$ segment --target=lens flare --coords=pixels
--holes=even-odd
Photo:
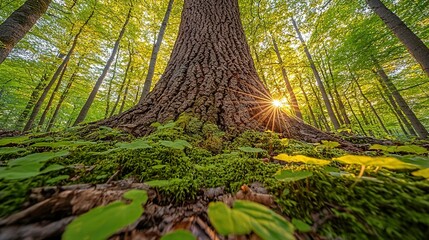
[[[279,100],[273,100],[272,105],[273,103],[273,106],[277,108],[281,108],[283,105],[283,103]]]

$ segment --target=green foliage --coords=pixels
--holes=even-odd
[[[377,157],[363,156],[351,155],[347,155],[337,158],[333,159],[335,160],[343,163],[350,164],[357,164],[365,166],[373,166],[384,167],[390,169],[414,169],[418,166],[407,163],[405,163],[395,158],[391,157]]]
[[[67,227],[62,237],[64,239],[87,239],[102,240],[106,239],[119,230],[133,223],[140,217],[144,210],[142,206],[145,204],[148,199],[146,191],[140,190],[131,190],[123,194],[124,199],[131,200],[131,203],[127,204],[121,201],[116,201],[105,206],[96,207],[88,212],[81,215],[70,223]]]
[[[20,136],[16,137],[12,137],[2,138],[0,140],[0,146],[14,145],[23,143],[24,142],[29,139],[29,136]]]
[[[0,168],[0,179],[11,180],[23,179],[33,177],[37,175],[59,170],[65,167],[57,164],[53,164],[48,166],[42,170],[42,168],[48,160],[69,155],[69,151],[62,151],[60,152],[51,152],[37,153],[25,156],[14,160],[9,160],[7,168]]]
[[[291,222],[295,227],[298,231],[303,232],[310,232],[311,230],[311,226],[309,225],[305,222],[301,220],[293,218]]]
[[[228,235],[232,234],[237,235],[242,235],[247,234],[253,231],[260,237],[265,240],[274,239],[295,239],[293,235],[294,229],[293,225],[288,222],[281,216],[264,206],[253,202],[238,200],[234,202],[233,209],[231,209],[225,204],[221,202],[209,203],[208,214],[211,222],[219,234]]]
[[[312,176],[314,174],[310,171],[296,171],[286,170],[282,170],[278,172],[273,176],[277,179],[277,180],[287,182],[292,182],[300,180],[305,179]]]
[[[264,152],[265,150],[260,148],[244,147],[239,147],[238,149],[244,152],[249,153],[257,153]]]
[[[186,230],[176,230],[176,231],[169,233],[163,236],[160,240],[196,240],[196,237],[190,232]]]
[[[390,153],[404,153],[415,154],[419,155],[428,153],[428,150],[425,148],[420,146],[414,145],[394,146],[387,146],[376,144],[375,144],[370,147],[370,150],[379,150]]]
[[[309,157],[301,155],[291,156],[290,156],[286,154],[280,154],[276,156],[275,155],[274,159],[287,162],[301,162],[306,164],[325,165],[330,164],[331,162],[331,161],[314,158]]]
[[[18,153],[23,151],[27,151],[26,150],[25,148],[13,147],[2,147],[4,148],[0,148],[0,155],[9,154]]]
[[[170,141],[160,141],[160,144],[163,146],[174,149],[180,150],[184,150],[186,148],[184,147],[192,148],[192,145],[187,142],[187,141],[178,139],[180,140],[175,140],[174,142]]]

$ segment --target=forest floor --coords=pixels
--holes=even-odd
[[[219,130],[215,125],[201,122],[191,117],[182,116],[177,121],[164,124],[153,124],[154,132],[146,137],[136,138],[123,132],[105,127],[100,127],[88,133],[82,126],[59,133],[39,134],[0,138],[0,218],[0,239],[56,239],[61,237],[69,224],[94,207],[115,204],[120,207],[135,206],[133,202],[146,203],[137,218],[112,233],[112,239],[157,239],[173,230],[187,229],[200,239],[279,239],[284,228],[278,230],[269,224],[289,226],[290,239],[426,239],[429,234],[429,180],[429,165],[428,152],[423,141],[402,142],[387,146],[362,142],[356,144],[363,152],[351,153],[341,149],[339,143],[326,141],[316,144],[311,144],[281,137],[273,132],[246,132],[237,137],[233,137]],[[231,217],[217,213],[219,206],[210,202],[224,202],[228,206],[234,205],[234,214],[246,212],[239,206],[249,206],[270,215],[270,223],[261,223],[265,215],[258,211],[260,225],[265,228],[242,232],[241,236],[224,238],[221,224],[216,223],[216,217],[236,224],[232,232],[240,236],[239,224]],[[83,228],[95,231],[111,220],[126,221],[128,216],[107,208],[114,214],[107,217],[101,214],[92,218],[88,216]],[[147,195],[147,199],[136,197],[135,193],[128,193],[133,189],[143,190]],[[266,208],[245,205],[247,201],[258,203]]]

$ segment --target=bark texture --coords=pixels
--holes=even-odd
[[[185,0],[182,14],[182,18],[178,36],[169,62],[164,73],[152,92],[148,95],[142,103],[124,113],[99,123],[99,124],[122,128],[135,135],[143,135],[149,132],[151,123],[177,119],[181,113],[187,113],[213,123],[230,132],[241,132],[248,129],[259,130],[271,129],[278,132],[283,132],[288,136],[310,141],[315,141],[325,138],[333,138],[316,129],[282,113],[277,109],[273,108],[271,96],[258,77],[245,37],[240,18],[237,0]]]
[[[389,9],[379,0],[365,0],[370,7],[382,20],[386,25],[396,36],[404,45],[412,56],[413,56],[420,65],[427,75],[429,76],[429,49],[417,35],[409,29],[407,25],[394,13]]]
[[[24,4],[10,15],[0,26],[0,64],[4,61],[14,47],[29,31],[37,21],[47,10],[51,0],[27,0]]]

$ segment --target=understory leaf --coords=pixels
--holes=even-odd
[[[159,142],[161,145],[166,147],[180,150],[184,150],[185,147],[192,148],[192,145],[188,142],[184,140],[182,140],[178,139],[180,140],[170,141],[161,141]]]
[[[152,148],[152,146],[150,146],[148,141],[146,140],[139,139],[134,141],[133,141],[129,143],[117,143],[115,146],[121,149],[135,150],[136,149],[145,149]]]
[[[11,144],[20,144],[29,139],[29,137],[27,136],[19,136],[17,137],[11,137],[1,138],[0,141],[0,146],[3,146]]]
[[[301,162],[307,164],[322,165],[326,165],[330,163],[331,161],[314,158],[309,157],[301,155],[289,156],[291,155],[284,154],[280,154],[276,156],[275,155],[274,159],[287,162]]]
[[[384,167],[390,169],[415,169],[418,167],[417,166],[413,164],[405,163],[393,157],[374,157],[366,156],[350,155],[346,155],[338,158],[333,159],[340,162],[348,164],[357,164],[367,166],[373,166]]]
[[[296,171],[294,172],[290,170],[282,170],[278,172],[273,176],[278,180],[287,182],[291,182],[296,181],[310,177],[314,174],[313,173],[309,171]]]
[[[285,219],[268,208],[260,204],[248,201],[240,200],[235,200],[232,210],[222,202],[215,202],[209,204],[208,214],[211,222],[218,232],[223,235],[231,235],[229,234],[240,235],[247,234],[253,231],[256,234],[261,238],[265,240],[286,240],[295,239],[293,235],[294,229],[293,225],[285,220]]]
[[[425,168],[427,169],[422,169],[414,172],[412,173],[414,176],[418,176],[423,177],[429,179],[429,168]]]
[[[122,201],[115,201],[105,206],[101,206],[94,208],[88,212],[81,215],[74,220],[67,226],[62,238],[62,239],[67,240],[81,239],[100,240],[108,239],[112,235],[121,229],[133,223],[141,216],[144,211],[142,205],[146,203],[148,199],[147,192],[142,190],[132,190],[125,193],[123,197],[133,201],[129,204],[127,204]]]
[[[310,232],[312,230],[311,226],[304,222],[304,221],[297,219],[293,218],[291,222],[295,226],[298,231],[303,232]]]
[[[70,153],[67,151],[62,151],[60,152],[50,152],[38,153],[25,156],[14,160],[10,160],[7,167],[0,169],[0,179],[13,180],[23,179],[35,176],[53,171],[56,171],[64,168],[65,167],[57,164],[51,165],[40,171],[46,161],[54,158],[61,157],[68,155]]]
[[[25,148],[11,147],[3,147],[5,148],[0,148],[0,155],[5,154],[9,154],[16,153],[24,151],[26,151],[26,149]]]
[[[405,153],[418,154],[418,155],[428,153],[428,150],[425,148],[417,145],[413,145],[393,146],[386,146],[378,144],[375,144],[370,147],[370,150],[379,150],[391,153],[397,153],[401,152]]]
[[[186,230],[176,230],[176,231],[169,233],[163,236],[160,240],[196,240],[196,237],[190,232]]]

